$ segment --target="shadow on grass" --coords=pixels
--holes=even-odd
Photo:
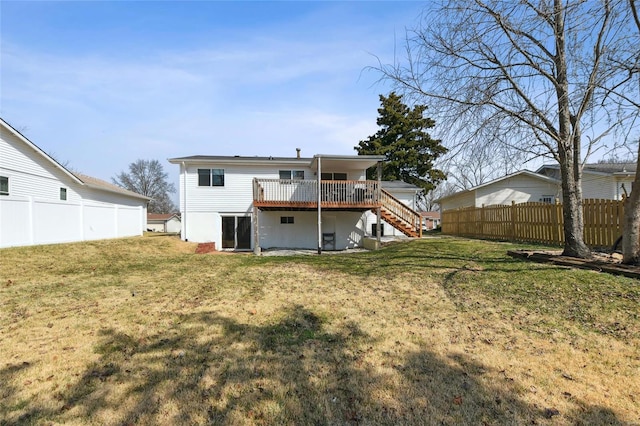
[[[12,364],[8,364],[3,368],[0,369],[0,425],[4,425],[4,419],[11,411],[20,410],[28,406],[28,401],[20,400],[12,400],[12,396],[16,393],[16,387],[14,383],[14,377],[23,370],[30,368],[32,364],[28,362],[21,362],[23,363]]]
[[[483,241],[444,239],[442,240],[415,240],[393,244],[376,251],[317,256],[272,256],[247,259],[247,267],[253,264],[274,265],[288,264],[292,262],[299,263],[327,270],[335,271],[367,279],[380,276],[388,277],[404,273],[431,274],[445,274],[472,266],[480,266],[484,271],[502,273],[526,273],[533,269],[543,269],[557,270],[562,268],[554,265],[532,264],[519,259],[515,259],[506,255],[507,248],[513,248],[513,246]]]
[[[381,353],[373,348],[378,342],[360,329],[356,323],[346,322],[333,327],[315,313],[300,305],[276,314],[277,320],[263,324],[245,323],[212,312],[196,313],[182,316],[162,334],[144,338],[110,329],[102,331],[102,341],[95,349],[100,355],[99,361],[87,367],[75,385],[55,395],[60,404],[56,409],[28,406],[12,424],[33,424],[48,421],[106,424],[455,424],[537,424],[556,414],[533,406],[520,399],[521,388],[511,382],[488,386],[481,380],[487,368],[460,354],[441,357],[427,348],[416,352],[402,350],[403,342],[396,342],[396,349]],[[577,413],[566,413],[572,421],[594,424],[605,418],[610,425],[620,423],[608,409],[584,407]],[[17,370],[12,366],[0,371],[0,379],[7,379]]]

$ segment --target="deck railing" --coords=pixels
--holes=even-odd
[[[287,204],[317,206],[318,196],[318,182],[313,180],[265,179],[254,178],[254,202],[259,205],[283,205]],[[374,207],[378,205],[377,189],[378,181],[352,180],[343,181],[329,180],[321,180],[320,185],[321,202],[323,206],[345,207],[354,206],[369,206]]]

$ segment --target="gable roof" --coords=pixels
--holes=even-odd
[[[103,180],[86,175],[76,172],[72,172],[76,177],[82,181],[85,186],[96,189],[128,196],[149,200],[151,200],[151,197],[145,196],[110,183]]]
[[[67,176],[80,185],[99,190],[128,196],[140,199],[149,200],[152,198],[125,189],[102,180],[79,173],[70,171],[45,152],[35,144],[6,122],[4,119],[0,118],[0,124],[7,130],[12,133],[23,143],[29,147],[40,157],[45,161],[51,164]]]
[[[423,189],[413,184],[409,183],[399,180],[394,180],[392,181],[382,181],[381,184],[383,189],[391,190],[395,190],[414,191],[419,191]]]
[[[168,159],[168,161],[173,164],[177,164],[181,162],[205,162],[228,163],[243,163],[282,162],[287,162],[294,161],[304,163],[309,163],[313,158],[301,157],[302,158],[294,157],[284,157],[262,156],[242,156],[238,155],[232,156],[198,155],[194,155],[192,156],[172,158]]]
[[[635,174],[637,167],[637,163],[623,162],[625,163],[586,163],[583,168],[583,173],[605,175],[615,175],[632,176]],[[542,165],[535,173],[541,173],[546,169],[559,170],[559,164],[548,164],[546,165]]]
[[[624,163],[605,163],[585,164],[584,170],[591,171],[597,171],[601,172],[614,174],[623,173],[636,173],[637,163]]]
[[[522,170],[493,180],[477,186],[448,195],[435,200],[436,203],[439,203],[443,200],[458,196],[462,194],[474,192],[478,189],[494,184],[501,181],[515,177],[520,175],[525,176],[532,178],[537,179],[550,183],[560,185],[561,181],[538,173],[527,170]]]

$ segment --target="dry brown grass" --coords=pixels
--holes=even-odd
[[[335,256],[273,257],[194,255],[195,246],[171,237],[141,238],[2,250],[0,268],[0,424],[561,424],[640,424],[640,292],[637,280],[520,262],[505,256],[509,245],[459,240],[426,240],[393,246],[377,252]]]

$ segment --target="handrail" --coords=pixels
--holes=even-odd
[[[384,189],[381,189],[381,202],[383,207],[392,214],[401,220],[413,227],[414,231],[421,236],[422,231],[421,216],[420,214],[402,202]]]
[[[268,203],[317,204],[318,198],[318,184],[316,180],[270,179],[254,178],[253,183],[254,202],[261,203]],[[321,203],[334,206],[347,206],[351,205],[366,206],[376,206],[378,202],[376,194],[377,186],[377,181],[357,180],[321,180],[320,185]]]

